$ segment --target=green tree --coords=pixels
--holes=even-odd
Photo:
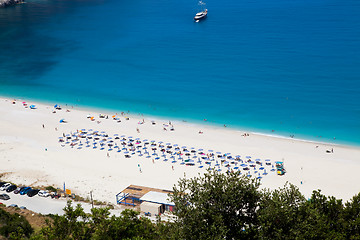
[[[28,238],[33,232],[33,230],[26,218],[16,213],[12,214],[11,214],[0,208],[0,235],[1,235],[10,239],[15,239]]]
[[[47,239],[51,240],[64,239],[99,239],[103,240],[110,239],[159,239],[157,228],[148,218],[138,218],[139,213],[132,210],[124,210],[119,217],[111,216],[108,208],[93,208],[90,214],[86,214],[79,204],[74,209],[72,206],[70,200],[64,210],[64,215],[62,216],[55,215],[52,221],[47,221],[47,226],[41,229],[40,233],[34,235],[32,239]]]
[[[181,179],[178,184],[173,188],[174,194],[170,197],[175,204],[175,214],[177,218],[176,222],[172,226],[176,238],[181,239],[249,239],[254,238],[257,221],[256,209],[258,208],[261,196],[258,190],[259,184],[257,180],[248,178],[241,176],[237,173],[229,172],[222,174],[214,171],[208,172],[201,176],[190,179]]]
[[[53,217],[53,221],[47,221],[47,226],[42,229],[40,233],[37,237],[41,239],[55,239],[53,240],[60,239],[90,239],[90,230],[87,225],[88,221],[88,218],[86,214],[80,204],[79,204],[74,208],[71,203],[71,201],[68,201],[66,206],[64,209],[64,216],[54,215]]]
[[[258,213],[259,224],[258,234],[258,238],[265,239],[295,239],[299,234],[299,220],[301,207],[306,200],[297,187],[291,184],[287,184],[282,188],[272,191],[264,190]]]
[[[345,203],[344,216],[344,227],[345,235],[347,239],[360,239],[360,193],[359,193],[353,197],[349,202]]]
[[[304,236],[307,236],[308,239],[316,239],[320,238],[325,239],[345,239],[344,232],[344,226],[343,213],[344,207],[341,200],[337,199],[334,197],[327,197],[321,193],[321,189],[313,192],[311,198],[305,203],[303,209],[305,209],[302,218],[303,222],[308,224],[312,226],[306,233],[304,230]]]

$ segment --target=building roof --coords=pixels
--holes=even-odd
[[[140,198],[146,194],[151,191],[165,193],[165,194],[170,193],[172,193],[172,191],[160,189],[153,188],[141,186],[135,185],[131,185],[122,191],[124,193],[128,193],[133,197]]]
[[[141,201],[143,201],[157,203],[168,205],[170,205],[174,206],[175,204],[172,202],[171,202],[169,197],[167,193],[156,192],[154,191],[150,191],[140,198]]]

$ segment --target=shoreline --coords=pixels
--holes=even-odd
[[[123,110],[127,115],[137,118],[143,118],[152,119],[160,121],[169,121],[175,122],[179,124],[186,124],[195,126],[199,128],[203,128],[207,127],[215,129],[228,129],[231,131],[236,131],[245,133],[250,133],[254,135],[290,140],[313,143],[316,144],[338,146],[353,148],[360,148],[360,143],[350,142],[342,142],[336,143],[328,141],[320,141],[313,137],[306,138],[301,138],[286,136],[281,134],[269,133],[262,132],[259,129],[255,130],[252,128],[244,128],[240,126],[235,126],[231,125],[224,127],[219,123],[208,121],[204,121],[193,119],[179,119],[174,117],[168,116],[161,116],[149,114],[145,114]],[[0,95],[0,99],[4,99],[8,98],[10,100],[14,99],[19,100],[30,101],[36,104],[42,104],[51,106],[55,104],[64,105],[68,107],[72,107],[76,110],[103,113],[110,115],[117,111],[122,111],[118,109],[105,108],[93,106],[86,106],[75,104],[62,103],[59,101],[55,102],[46,100],[38,100],[40,99],[33,100],[30,98],[15,98],[7,96]]]
[[[109,111],[96,109],[87,109],[69,106],[70,113],[66,111],[66,107],[53,114],[55,102],[51,105],[32,101],[28,104],[36,104],[38,108],[33,110],[26,108],[20,103],[24,100],[17,99],[16,104],[12,104],[12,98],[0,98],[0,164],[3,168],[2,173],[7,173],[4,179],[15,183],[60,186],[65,182],[74,193],[86,198],[91,190],[94,194],[94,198],[103,201],[114,203],[116,194],[131,184],[171,190],[181,177],[193,177],[206,172],[205,168],[201,168],[197,165],[191,166],[162,161],[154,161],[153,157],[146,158],[135,155],[131,158],[125,158],[123,153],[117,153],[113,151],[101,151],[90,148],[79,149],[61,145],[57,140],[65,134],[74,133],[81,129],[92,129],[104,132],[110,136],[117,134],[141,139],[145,139],[191,147],[208,151],[212,150],[235,155],[239,154],[244,161],[248,155],[253,159],[271,159],[271,161],[283,161],[287,172],[283,177],[272,173],[261,179],[261,187],[273,189],[283,187],[286,181],[296,185],[306,197],[310,197],[313,190],[320,189],[325,194],[348,200],[360,191],[360,187],[348,183],[360,181],[357,171],[360,166],[360,148],[349,146],[335,145],[269,136],[248,132],[249,136],[243,136],[244,132],[233,129],[171,120],[174,131],[163,130],[164,124],[168,124],[169,120],[144,116],[145,124],[139,124],[143,118],[134,114],[126,115],[131,119],[127,120],[119,115],[122,121],[118,122],[111,119],[100,119],[98,114],[115,114]],[[86,115],[94,115],[97,121],[91,121]],[[62,118],[68,120],[66,124],[58,123]],[[156,125],[151,124],[152,119],[156,121]],[[333,153],[327,152],[334,149]],[[203,133],[199,134],[200,129]]]

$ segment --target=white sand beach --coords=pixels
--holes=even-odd
[[[229,153],[233,156],[240,155],[243,161],[247,160],[246,156],[251,156],[251,160],[260,159],[270,159],[272,164],[276,161],[284,161],[286,172],[285,176],[279,176],[269,170],[261,180],[262,186],[273,189],[283,186],[287,181],[298,186],[304,195],[308,198],[314,189],[321,189],[324,194],[348,200],[360,191],[360,173],[360,148],[350,146],[334,145],[267,136],[251,133],[244,138],[244,132],[227,128],[205,126],[178,121],[155,119],[149,117],[143,118],[139,116],[126,115],[127,119],[118,112],[119,123],[113,119],[114,112],[103,112],[62,106],[62,110],[55,110],[54,105],[27,102],[27,109],[18,98],[13,105],[13,99],[0,98],[0,174],[6,174],[1,178],[19,184],[25,184],[34,186],[49,185],[62,188],[64,183],[73,192],[86,198],[91,190],[95,199],[115,204],[116,194],[131,184],[170,190],[180,177],[192,177],[204,172],[207,167],[199,168],[200,164],[196,162],[194,166],[181,165],[180,160],[175,163],[171,161],[155,160],[149,145],[149,155],[132,154],[130,159],[125,157],[124,150],[117,152],[115,148],[111,151],[107,149],[100,150],[100,146],[94,149],[92,143],[87,148],[84,140],[80,150],[78,142],[73,148],[69,144],[58,142],[63,134],[80,133],[82,128],[89,132],[99,131],[112,137],[116,134],[136,139],[145,140],[175,144],[201,150],[207,155],[210,149],[214,152]],[[100,113],[108,116],[108,119],[99,117]],[[29,109],[32,104],[36,105],[36,109]],[[221,166],[222,171],[226,171],[227,167]],[[87,116],[94,116],[94,122]],[[59,123],[62,118],[67,123]],[[170,131],[173,124],[174,131]],[[152,124],[153,119],[156,123]]]

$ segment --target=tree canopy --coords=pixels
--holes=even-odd
[[[260,189],[260,180],[248,178],[232,172],[224,173],[209,172],[190,179],[182,178],[173,189],[173,194],[169,196],[175,204],[174,213],[176,217],[174,222],[161,222],[159,218],[156,223],[152,223],[148,218],[140,217],[138,212],[131,210],[124,210],[119,217],[111,216],[108,208],[95,208],[88,214],[84,212],[80,205],[74,206],[69,201],[64,210],[65,214],[61,216],[56,215],[38,232],[31,235],[33,229],[20,217],[16,217],[16,224],[11,223],[9,215],[0,211],[0,233],[7,237],[39,239],[182,239],[213,239],[360,239],[360,193],[344,204],[341,200],[334,197],[323,195],[320,190],[315,190],[310,198],[306,199],[295,185],[289,184],[276,190]]]

